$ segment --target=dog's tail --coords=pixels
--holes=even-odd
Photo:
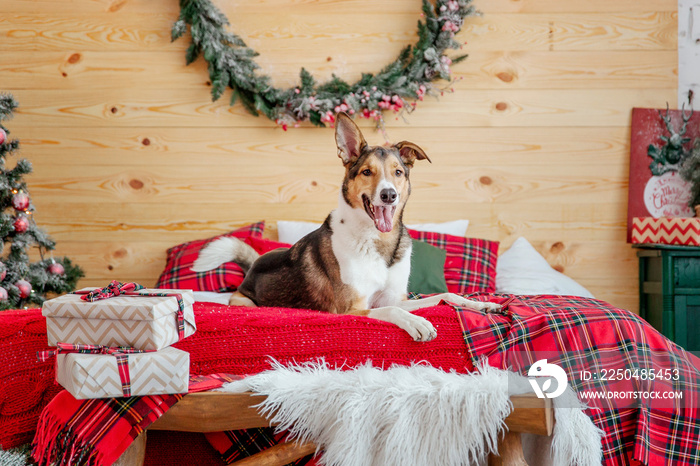
[[[227,262],[234,262],[240,265],[244,272],[248,271],[252,264],[259,256],[259,255],[252,247],[235,237],[222,237],[207,244],[199,253],[199,255],[191,268],[194,272],[203,272],[214,269]]]

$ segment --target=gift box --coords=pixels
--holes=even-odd
[[[102,345],[110,347],[123,346],[144,350],[160,350],[194,333],[196,328],[192,306],[194,301],[193,291],[186,290],[141,289],[129,295],[124,294],[93,302],[81,300],[81,295],[94,289],[88,288],[71,294],[67,294],[45,302],[42,307],[42,315],[47,316],[47,333],[49,346],[56,346],[58,342],[77,344],[87,344]],[[146,296],[146,294],[166,294],[171,296]]]
[[[677,245],[700,246],[700,218],[694,217],[678,218],[633,217],[631,243],[641,244],[648,243]]]
[[[79,352],[56,355],[56,380],[77,399],[106,398],[163,394],[188,393],[190,353],[170,347],[158,351],[127,354],[116,352],[112,354],[88,354]],[[121,368],[118,356],[122,356],[125,360]]]

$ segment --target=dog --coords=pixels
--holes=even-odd
[[[414,143],[404,141],[391,146],[369,146],[357,125],[346,113],[339,113],[336,118],[335,137],[338,154],[345,169],[345,175],[340,189],[338,207],[331,212],[319,228],[305,236],[289,249],[277,249],[260,256],[253,248],[236,238],[224,237],[209,243],[200,253],[192,268],[196,272],[214,269],[229,260],[238,263],[245,272],[245,278],[230,300],[230,305],[301,308],[333,313],[362,315],[395,324],[407,332],[415,341],[429,341],[437,337],[436,329],[428,320],[409,311],[436,304],[444,300],[472,309],[493,312],[501,308],[498,304],[469,300],[454,294],[445,294],[417,300],[407,300],[412,240],[402,221],[404,208],[411,192],[410,173],[415,161],[430,160],[423,150]]]

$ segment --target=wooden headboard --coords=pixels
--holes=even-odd
[[[2,50],[0,57],[0,90],[12,92],[21,105],[15,119],[5,123],[22,145],[21,155],[34,163],[34,174],[27,179],[38,222],[58,242],[57,255],[67,255],[87,271],[81,285],[102,285],[112,279],[135,280],[152,286],[163,267],[167,248],[184,241],[211,236],[254,221],[298,220],[321,221],[336,204],[342,168],[336,155],[332,129],[305,126],[284,131],[268,120],[250,116],[240,106],[228,107],[229,93],[213,104],[204,62],[185,67],[186,39],[170,43],[170,27],[179,14],[178,1],[73,0],[68,2],[7,0],[3,3]],[[396,118],[387,114],[387,131],[391,141],[410,140],[424,148],[434,163],[419,163],[412,172],[413,192],[406,214],[407,222],[470,219],[469,235],[499,240],[505,249],[522,234],[556,267],[614,305],[637,311],[637,259],[625,239],[630,114],[632,106],[659,107],[676,100],[677,35],[676,0],[643,0],[638,2],[493,0],[475,2],[484,15],[468,19],[459,37],[469,58],[453,68],[456,83],[445,83],[446,94],[419,102],[416,112]],[[259,63],[280,85],[291,86],[302,64],[321,80],[334,72],[351,81],[364,71],[377,71],[414,40],[420,0],[349,1],[345,0],[240,2],[215,0],[250,46],[261,52]],[[364,119],[361,124],[371,144],[384,141]]]

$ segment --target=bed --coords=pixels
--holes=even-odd
[[[566,368],[569,373],[581,375],[569,383],[577,391],[683,392],[683,399],[588,399],[590,417],[603,432],[603,464],[697,464],[700,460],[700,360],[660,335],[636,315],[585,295],[587,291],[546,270],[530,272],[537,282],[557,292],[553,294],[523,295],[514,287],[526,285],[527,277],[518,276],[515,258],[501,255],[509,269],[497,275],[497,243],[441,233],[412,231],[412,236],[445,251],[443,270],[447,289],[477,299],[508,304],[503,314],[484,314],[444,304],[416,311],[438,328],[438,339],[425,343],[414,342],[401,329],[363,317],[328,315],[310,311],[272,308],[251,309],[226,306],[224,293],[243,277],[236,269],[199,276],[188,275],[187,263],[208,240],[186,243],[168,250],[168,263],[157,286],[198,289],[202,294],[195,305],[198,333],[173,346],[191,353],[191,374],[226,373],[244,375],[254,374],[270,368],[270,357],[287,364],[323,357],[330,363],[350,367],[365,363],[369,359],[384,365],[406,365],[419,360],[445,371],[470,372],[481,359],[495,367],[525,373],[535,361],[545,358]],[[45,320],[37,309],[0,312],[0,443],[5,449],[31,441],[40,411],[61,389],[54,384],[52,363],[35,363],[35,352],[46,348]],[[153,435],[149,441],[145,464],[179,464],[184,455],[169,443],[182,437]],[[603,381],[584,374],[605,371],[644,370],[662,373],[662,378]],[[243,238],[262,252],[277,247],[280,243],[263,238],[260,223],[228,233]],[[200,459],[212,454],[202,446],[198,453]],[[663,377],[667,370],[674,376],[669,379]],[[509,294],[503,286],[515,288]],[[229,451],[221,455],[236,456]]]

